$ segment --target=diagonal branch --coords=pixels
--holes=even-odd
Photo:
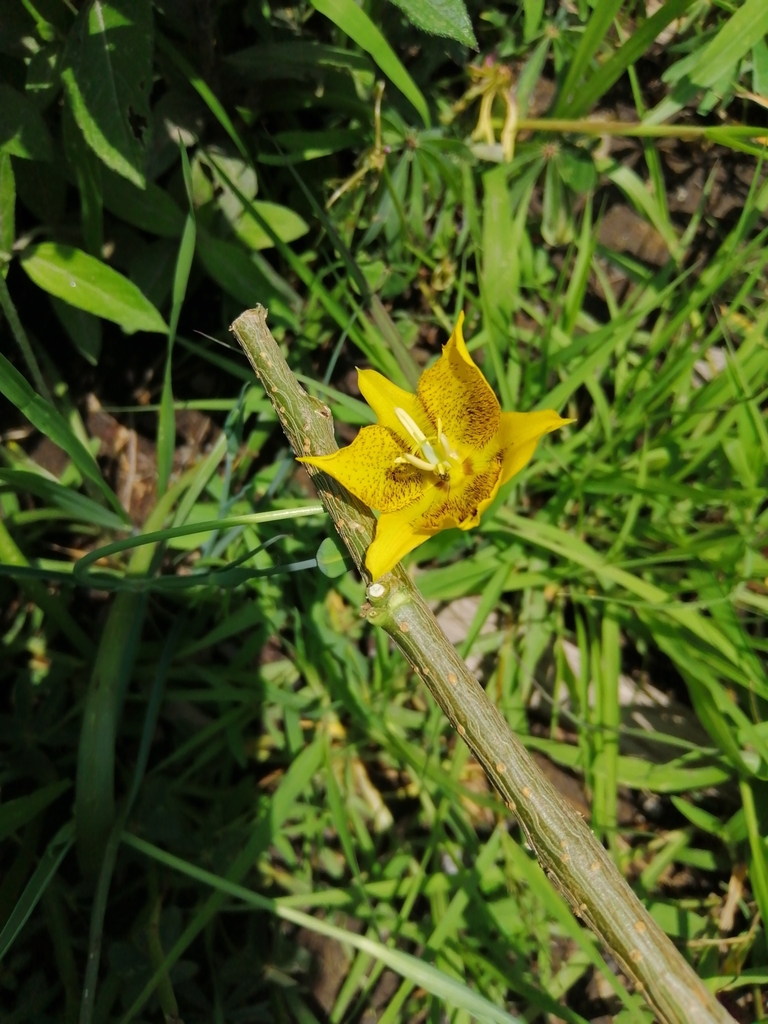
[[[735,1024],[729,1015],[645,909],[580,815],[572,809],[545,777],[456,652],[405,571],[399,566],[372,586],[362,563],[376,523],[372,513],[334,480],[316,469],[311,471],[321,499],[361,573],[369,583],[364,613],[369,621],[384,628],[424,682],[451,723],[484,768],[508,809],[515,814],[549,879],[568,900],[575,914],[588,924],[621,965],[661,1021],[667,1024]],[[330,411],[300,387],[266,325],[266,310],[259,306],[242,314],[231,326],[276,410],[284,431],[297,455],[325,455],[337,450]]]

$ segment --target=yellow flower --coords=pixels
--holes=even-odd
[[[374,580],[391,570],[406,554],[438,532],[451,526],[466,530],[476,526],[501,487],[530,461],[540,437],[570,422],[551,410],[523,413],[502,413],[494,392],[471,357],[462,336],[463,313],[438,361],[421,375],[415,395],[400,388],[374,370],[358,370],[360,391],[377,416],[378,425],[362,427],[352,444],[330,455],[298,459],[329,474],[367,505],[380,512],[375,537],[366,554],[366,566]]]

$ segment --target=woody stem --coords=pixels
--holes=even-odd
[[[657,926],[580,815],[563,798],[543,774],[454,649],[406,572],[399,566],[368,589],[367,619],[385,629],[485,770],[509,811],[515,814],[532,848],[555,887],[567,898],[575,914],[590,927],[619,962],[660,1020],[668,1024],[734,1024],[733,1019],[715,998],[662,930]],[[296,454],[319,456],[337,451],[329,409],[302,389],[284,359],[267,326],[265,309],[258,307],[242,314],[231,326],[276,410],[283,428]],[[364,566],[365,551],[372,540],[375,520],[371,512],[333,479],[317,469],[310,469],[321,499],[363,577],[371,583]]]

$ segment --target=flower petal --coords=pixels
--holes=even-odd
[[[468,352],[463,338],[462,327],[464,316],[461,312],[455,328],[438,361],[423,373],[418,383],[418,397],[435,425],[440,420],[442,429],[453,447],[461,454],[481,448],[491,440],[499,428],[500,406],[495,394]]]
[[[397,407],[403,409],[416,423],[426,436],[432,436],[435,430],[420,399],[415,395],[402,389],[375,370],[358,370],[358,383],[364,398],[377,416],[378,424],[394,432],[403,442],[407,450],[412,450],[413,441],[404,428],[402,423],[393,410]]]
[[[416,524],[416,528],[434,532],[451,527],[457,527],[466,530],[478,525],[482,513],[495,495],[499,487],[502,467],[502,453],[498,449],[490,452],[490,457],[471,456],[464,460],[462,476],[453,472],[448,483],[437,482],[432,493],[432,501]]]
[[[372,508],[385,512],[393,512],[412,504],[422,495],[428,482],[421,471],[409,464],[395,465],[395,459],[404,453],[404,446],[393,432],[381,426],[366,426],[360,430],[352,444],[330,455],[313,457],[300,457],[297,461],[319,468],[337,480],[353,494]]]
[[[526,413],[502,413],[498,437],[503,456],[503,463],[500,484],[505,483],[525,467],[534,454],[538,441],[542,436],[574,421],[570,419],[560,417],[558,413],[550,409]]]
[[[413,522],[414,511],[408,507],[399,511],[383,514],[378,519],[375,537],[366,554],[365,564],[374,580],[393,569],[405,555],[428,539],[437,531],[422,530],[414,527]]]

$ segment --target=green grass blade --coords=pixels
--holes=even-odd
[[[105,481],[95,460],[89,451],[75,435],[69,424],[53,406],[33,390],[26,380],[4,356],[0,353],[0,390],[38,430],[67,453],[78,470],[104,498],[106,502],[124,522],[129,523],[128,516],[115,494]]]
[[[588,113],[592,108],[630,66],[643,56],[663,30],[674,20],[681,17],[691,5],[694,0],[668,0],[649,18],[642,22],[610,59],[599,67],[578,90],[568,108],[569,117],[581,117]]]
[[[5,956],[47,888],[74,842],[74,823],[70,822],[63,826],[50,842],[44,854],[7,921],[0,934],[0,961]]]
[[[196,225],[192,193],[191,174],[186,152],[182,145],[180,149],[182,165],[189,203],[189,212],[185,220],[175,268],[172,290],[172,304],[168,337],[166,362],[158,423],[157,454],[158,495],[162,496],[166,491],[171,472],[175,447],[175,412],[172,385],[172,355],[180,315],[185,296],[195,252],[196,238]]]
[[[39,473],[21,469],[0,469],[0,484],[5,484],[13,489],[35,495],[50,505],[54,505],[61,509],[74,520],[114,531],[124,531],[130,528],[123,518],[116,515],[86,496]]]
[[[52,802],[68,789],[71,784],[69,780],[61,780],[38,789],[29,795],[7,801],[0,805],[0,843],[6,839],[16,831],[35,818]]]
[[[700,92],[716,84],[730,68],[736,70],[737,63],[758,43],[768,34],[768,8],[763,0],[747,0],[735,12],[706,46],[692,53],[686,67],[686,72],[670,95],[661,101],[643,120],[644,125],[657,125],[671,117]]]
[[[155,37],[158,49],[169,56],[201,97],[235,145],[243,158],[247,163],[251,163],[251,157],[248,150],[223,106],[214,93],[203,79],[186,59],[170,42],[165,36],[158,32]]]
[[[311,0],[312,6],[324,15],[370,55],[383,72],[411,103],[419,114],[425,126],[430,128],[431,120],[427,103],[423,95],[382,34],[364,11],[352,0]]]
[[[553,111],[552,117],[562,117],[570,114],[573,105],[579,101],[582,80],[588,69],[590,62],[610,30],[612,23],[622,6],[623,0],[600,0],[594,7],[572,59]]]

